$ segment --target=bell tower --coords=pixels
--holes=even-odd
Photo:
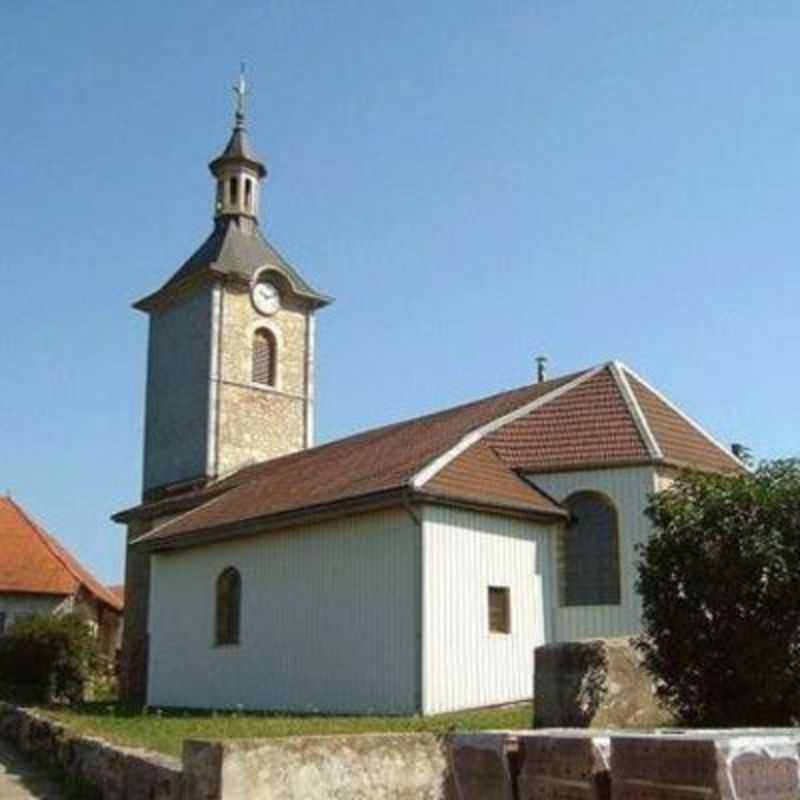
[[[245,103],[247,93],[243,73],[234,88],[236,103],[233,129],[224,151],[208,165],[216,184],[213,229],[208,238],[158,290],[133,305],[149,315],[143,483],[143,499],[150,500],[202,486],[249,464],[296,451],[313,445],[314,371],[314,313],[332,300],[311,287],[291,264],[265,239],[260,226],[260,192],[268,171],[254,152],[247,133]]]

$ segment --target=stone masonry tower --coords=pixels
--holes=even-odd
[[[209,164],[216,182],[214,230],[206,241],[158,291],[134,304],[150,316],[147,380],[143,489],[145,501],[212,481],[252,462],[265,460],[304,448],[313,444],[313,392],[314,312],[330,300],[313,289],[262,236],[258,221],[261,183],[268,173],[252,150],[245,126],[243,81],[239,79],[234,130],[222,154]]]
[[[244,107],[245,87],[242,77],[235,88],[237,103],[234,127],[224,152],[208,165],[216,182],[213,231],[198,249],[162,287],[133,305],[149,315],[149,325],[142,504],[114,515],[114,520],[127,525],[126,598],[120,684],[121,697],[131,703],[144,704],[147,696],[149,555],[131,546],[131,542],[172,515],[191,509],[199,490],[249,464],[287,454],[313,445],[314,351],[314,312],[332,300],[313,289],[264,237],[259,227],[260,189],[268,171],[254,153],[246,132]]]

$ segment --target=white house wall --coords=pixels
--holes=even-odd
[[[560,502],[578,491],[595,491],[606,495],[614,502],[619,516],[621,597],[621,605],[575,606],[561,608],[556,587],[554,593],[552,636],[554,641],[571,641],[585,638],[630,635],[641,632],[641,601],[635,590],[637,554],[636,545],[645,541],[649,535],[651,525],[644,515],[648,497],[656,488],[655,470],[651,467],[579,471],[566,473],[533,475],[528,476],[536,485]],[[551,557],[552,575],[557,576],[556,548],[553,546]]]
[[[393,510],[359,515],[324,523],[152,556],[151,586],[149,704],[163,706],[304,710],[367,713],[373,710],[410,714],[418,708],[419,528],[407,511]],[[242,579],[242,611],[240,645],[214,646],[215,583],[220,572],[229,565],[239,569]]]
[[[66,598],[62,595],[8,593],[10,594],[0,594],[0,615],[4,615],[5,626],[6,630],[17,621],[32,614],[41,615],[48,615],[57,611],[70,610],[71,606],[71,598]]]
[[[532,696],[533,649],[546,640],[545,626],[551,591],[546,558],[551,531],[545,526],[527,521],[463,510],[426,505],[423,516],[423,709],[426,714],[511,702]],[[488,589],[491,585],[510,589],[511,634],[490,634],[488,626]]]

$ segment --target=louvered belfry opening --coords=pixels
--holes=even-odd
[[[275,386],[276,362],[276,345],[274,336],[268,329],[260,328],[254,333],[253,346],[252,375],[252,381],[260,385]]]

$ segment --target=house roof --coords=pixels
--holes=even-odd
[[[107,585],[105,588],[119,601],[120,607],[124,607],[125,599],[125,585],[124,584],[120,585]]]
[[[625,366],[612,362],[573,374],[506,392],[433,414],[384,427],[251,466],[181,499],[168,499],[130,509],[115,516],[118,521],[174,511],[176,502],[191,509],[136,540],[149,547],[178,546],[204,536],[225,536],[273,521],[282,525],[292,518],[351,508],[356,501],[405,498],[434,499],[490,507],[504,512],[563,517],[565,510],[521,474],[533,475],[537,473],[642,464],[657,464],[722,472],[744,469],[738,460]]]
[[[54,538],[37,523],[10,497],[0,496],[0,592],[26,593],[70,596],[82,588],[113,609],[121,611],[123,605],[119,598],[99,582]]]

